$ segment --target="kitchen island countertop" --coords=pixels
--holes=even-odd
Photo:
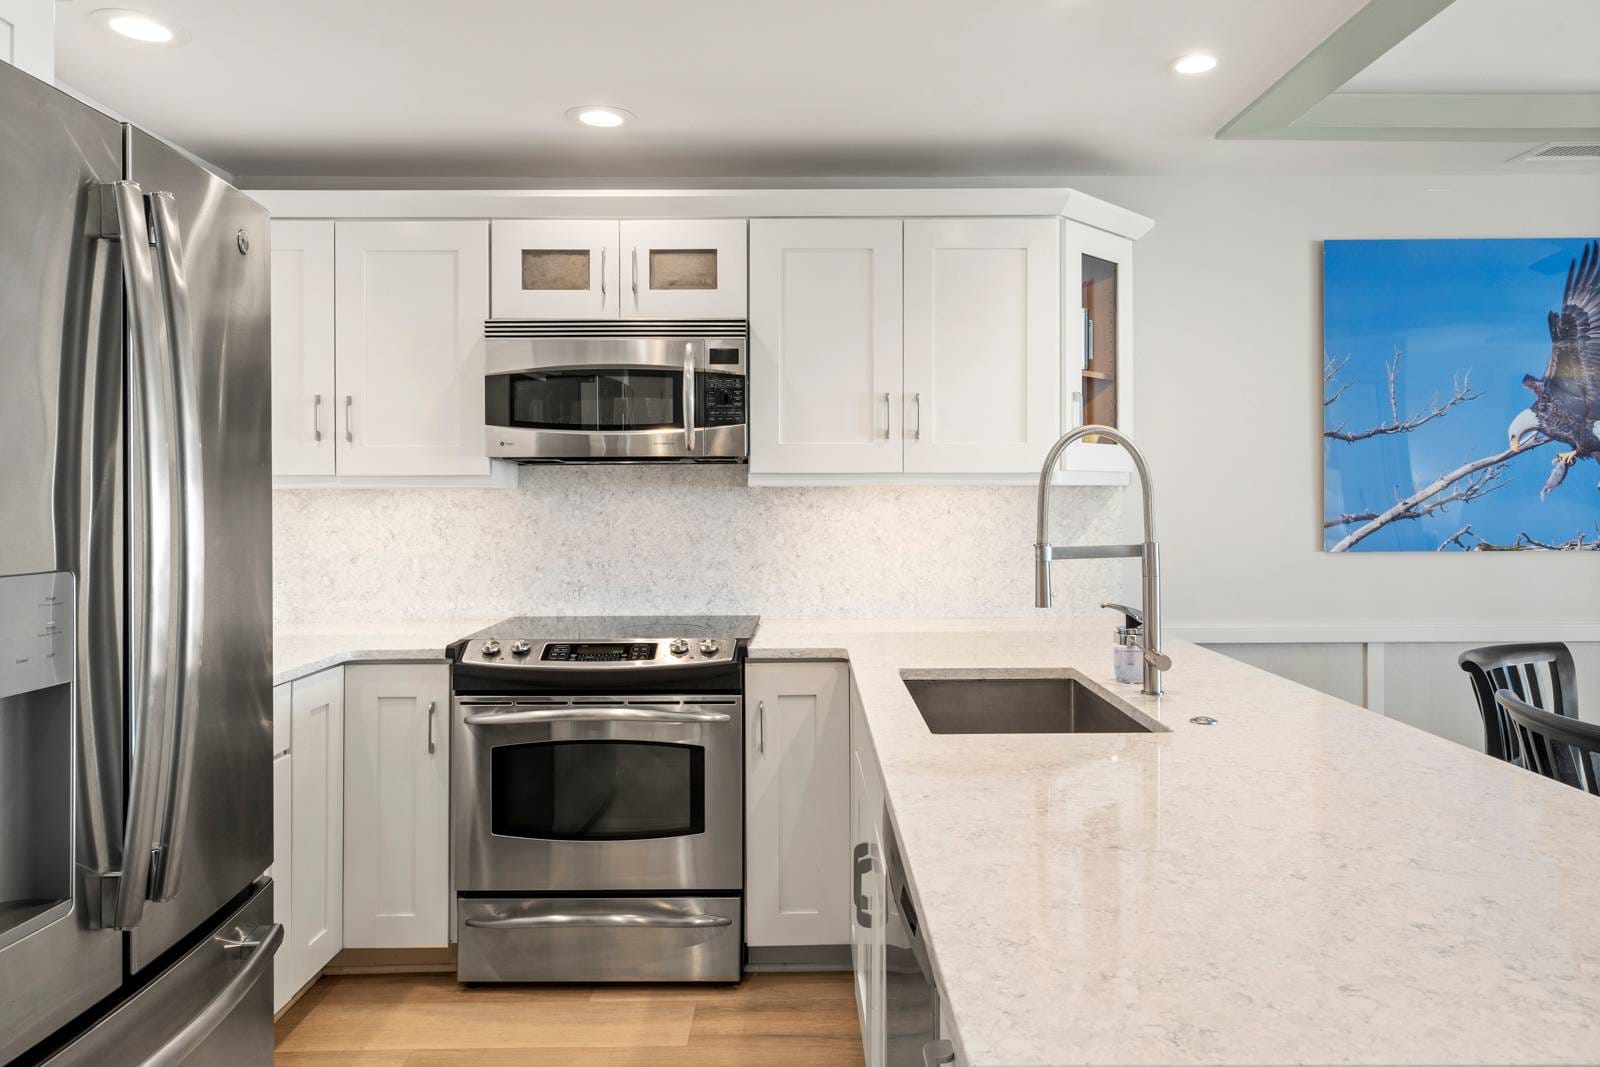
[[[1111,680],[1111,632],[1103,620],[1035,619],[836,622],[764,620],[751,659],[847,658],[963,1062],[976,1067],[1073,1064],[1591,1064],[1600,1060],[1600,801],[1571,788],[1197,646],[1168,641],[1173,665],[1159,700]],[[902,682],[902,670],[1063,668],[1171,728],[1170,734],[932,735]],[[1472,704],[1464,684],[1438,698]]]

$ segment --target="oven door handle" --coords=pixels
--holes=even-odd
[[[468,714],[463,721],[469,726],[511,726],[565,722],[587,722],[614,721],[693,725],[728,723],[732,721],[730,714],[719,712],[679,711],[643,708],[572,707],[556,709],[529,709],[506,712]]]
[[[654,914],[634,913],[614,913],[610,914],[553,914],[496,918],[465,918],[465,925],[471,928],[504,929],[631,927],[686,928],[707,928],[732,926],[733,919],[726,916],[701,913]]]

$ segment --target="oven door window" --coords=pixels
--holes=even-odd
[[[510,426],[537,429],[584,431],[674,430],[683,428],[682,391],[682,372],[673,370],[637,369],[531,372],[514,375],[510,382]]]
[[[546,742],[498,746],[491,751],[492,833],[498,836],[577,841],[612,841],[663,838],[703,833],[705,829],[704,747],[661,742],[595,740]]]

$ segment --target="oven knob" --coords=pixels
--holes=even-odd
[[[525,640],[518,640],[511,645],[511,653],[515,656],[526,656],[531,650],[531,644]]]
[[[699,652],[705,656],[714,656],[720,651],[720,645],[716,640],[706,639],[699,643]]]
[[[481,647],[482,654],[487,658],[491,658],[499,655],[501,651],[501,647],[498,640],[490,639],[485,641]]]
[[[676,656],[686,655],[689,650],[689,643],[686,639],[680,638],[672,640],[669,645],[669,651]]]

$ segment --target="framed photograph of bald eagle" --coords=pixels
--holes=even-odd
[[[1323,485],[1324,549],[1329,552],[1415,551],[1464,552],[1535,550],[1593,551],[1600,547],[1600,240],[1590,236],[1565,239],[1336,240],[1324,242]]]

